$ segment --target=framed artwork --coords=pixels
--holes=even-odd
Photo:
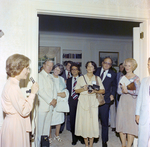
[[[105,52],[99,51],[99,66],[103,65],[102,64],[103,59],[106,57],[110,57],[111,58],[113,62],[112,66],[118,66],[119,60],[119,52]]]

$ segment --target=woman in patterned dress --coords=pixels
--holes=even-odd
[[[120,100],[118,105],[116,123],[116,131],[119,132],[122,144],[122,147],[126,147],[126,136],[127,138],[127,147],[131,147],[132,144],[134,139],[134,136],[138,136],[138,126],[136,122],[135,121],[135,115],[137,96],[139,91],[140,85],[140,80],[138,76],[133,73],[137,66],[137,61],[131,58],[127,58],[124,62],[123,64],[125,68],[127,74],[120,78],[122,78],[125,76],[130,82],[134,82],[136,89],[137,90],[128,90],[126,85],[125,84],[121,85],[119,80],[118,87],[117,93],[121,95]]]

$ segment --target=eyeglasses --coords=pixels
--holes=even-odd
[[[77,69],[70,69],[73,71],[79,70]]]
[[[113,63],[104,62],[103,63],[108,65],[111,66],[112,64]]]

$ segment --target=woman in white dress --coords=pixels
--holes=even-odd
[[[64,122],[64,113],[62,109],[62,112],[61,112],[57,110],[58,104],[61,101],[66,101],[64,102],[68,103],[69,93],[67,89],[66,88],[66,84],[64,78],[62,78],[62,77],[58,75],[61,74],[64,69],[63,65],[58,63],[55,66],[54,64],[53,70],[53,74],[51,76],[53,77],[55,85],[54,85],[56,89],[57,93],[57,102],[56,106],[53,111],[51,126],[56,126],[55,137],[54,135],[54,140],[56,140],[60,142],[63,140],[59,137],[59,134],[61,124]],[[51,130],[50,128],[49,142],[52,143]],[[69,109],[69,104],[68,107]]]
[[[97,98],[96,97],[96,93],[104,94],[105,92],[104,87],[100,78],[97,75],[98,84],[99,82],[100,90],[98,91],[94,90],[90,91],[88,89],[88,85],[91,85],[96,84],[96,77],[93,73],[97,68],[96,64],[92,61],[88,61],[85,66],[88,73],[83,76],[85,77],[81,76],[79,77],[76,85],[75,90],[76,93],[80,93],[79,99],[77,107],[76,121],[75,126],[75,135],[80,136],[81,136],[84,138],[85,146],[88,147],[88,139],[89,141],[89,147],[93,147],[93,139],[99,137],[99,133],[98,114],[98,107],[99,103]],[[85,81],[86,79],[86,83]]]

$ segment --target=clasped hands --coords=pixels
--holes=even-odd
[[[50,102],[50,106],[51,104],[54,108],[56,106],[57,102],[57,101],[58,100],[54,99]]]
[[[50,102],[50,106],[51,104],[54,108],[56,106],[57,102],[57,101],[58,100],[54,99]],[[57,96],[59,96],[63,98],[67,97],[66,96],[65,92],[64,92],[57,93]]]

